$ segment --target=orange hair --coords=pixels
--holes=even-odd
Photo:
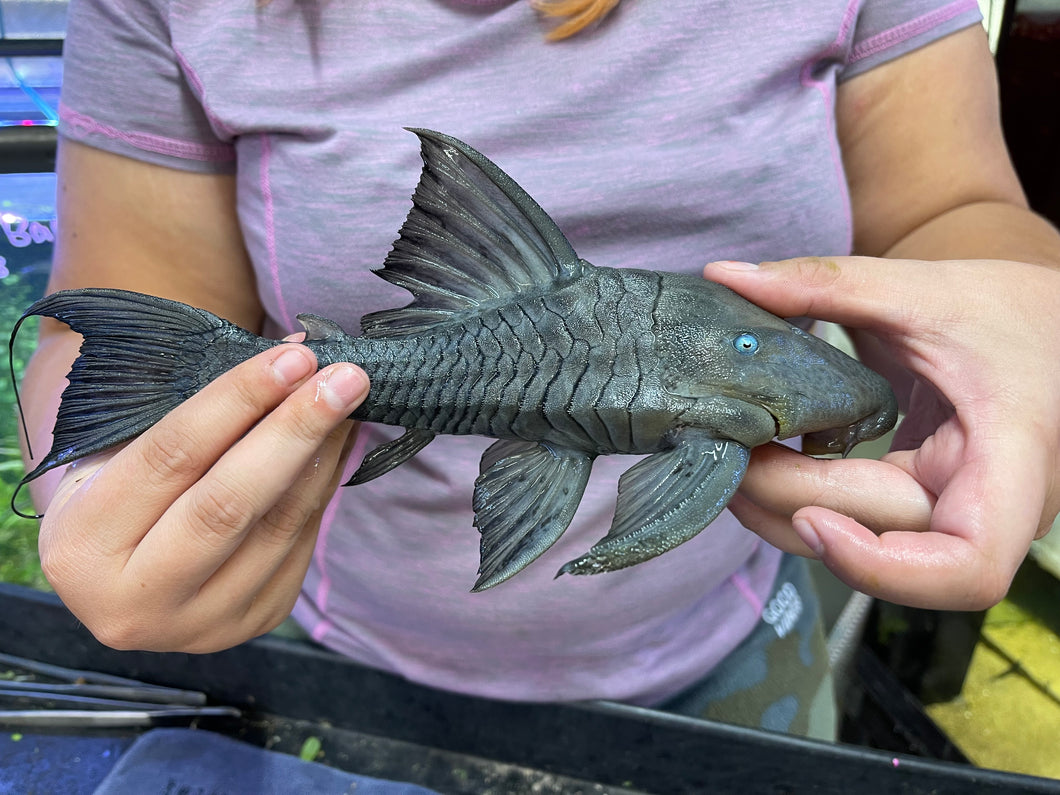
[[[546,37],[553,41],[569,37],[590,25],[601,20],[618,4],[619,0],[530,0],[534,8],[546,16],[557,18],[567,18],[550,31]]]
[[[618,4],[619,0],[530,0],[532,6],[547,17],[557,18],[566,17],[567,19],[556,26],[546,35],[547,39],[554,41],[572,36],[588,26],[601,20]],[[272,0],[256,0],[256,4],[259,9],[268,5]]]

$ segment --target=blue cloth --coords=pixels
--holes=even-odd
[[[359,795],[432,795],[433,791],[410,783],[387,781],[351,774],[284,754],[266,750],[206,731],[186,729],[155,729],[141,736],[121,759],[95,791],[94,795],[141,795],[150,792],[224,793],[228,795],[289,795],[293,793],[312,793],[316,795],[338,795],[356,791]]]
[[[87,736],[39,733],[34,731],[6,728],[0,735],[0,795],[25,795],[29,793],[61,793],[65,795],[92,795],[96,787],[107,775],[119,757],[134,742],[129,736]]]

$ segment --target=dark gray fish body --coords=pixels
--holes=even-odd
[[[353,418],[405,427],[405,434],[367,454],[351,484],[376,478],[415,455],[438,434],[475,434],[499,439],[485,452],[473,499],[482,557],[476,591],[496,585],[524,568],[562,535],[578,506],[595,456],[621,453],[648,454],[620,478],[614,523],[606,537],[560,572],[589,573],[619,569],[659,555],[694,536],[724,509],[746,470],[750,447],[803,433],[812,452],[844,451],[891,428],[897,416],[894,397],[884,379],[817,338],[746,301],[722,286],[686,274],[596,267],[579,259],[554,223],[513,180],[466,143],[419,129],[425,164],[409,216],[379,276],[412,292],[412,304],[365,315],[361,337],[352,337],[326,318],[299,316],[321,367],[344,360],[358,363],[371,377],[371,393]],[[86,337],[58,414],[53,449],[22,483],[60,465],[132,438],[218,375],[277,342],[262,339],[205,311],[150,296],[112,290],[86,289],[48,295],[24,314],[56,317]]]
[[[373,387],[369,400],[354,414],[355,418],[442,434],[477,435],[545,442],[604,454],[653,452],[660,449],[682,410],[682,402],[662,391],[652,312],[659,295],[662,273],[597,268],[586,265],[584,276],[562,289],[517,298],[501,306],[481,311],[433,332],[395,340],[335,336],[336,345],[313,347],[321,361],[355,361],[368,372]]]

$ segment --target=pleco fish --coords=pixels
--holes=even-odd
[[[698,275],[598,267],[580,259],[552,219],[506,173],[468,145],[443,134],[419,129],[424,165],[408,216],[379,276],[413,294],[409,306],[370,313],[362,319],[363,337],[351,337],[332,321],[313,315],[298,316],[320,366],[348,360],[367,370],[371,391],[353,418],[405,427],[405,434],[367,454],[349,484],[365,483],[402,464],[440,434],[475,434],[499,439],[484,453],[473,497],[475,524],[481,534],[481,564],[474,590],[489,589],[520,571],[552,545],[572,521],[596,455],[648,454],[620,477],[615,518],[606,536],[559,573],[585,574],[617,570],[652,558],[694,537],[724,509],[744,475],[752,446],[805,433],[809,453],[841,452],[887,431],[896,421],[896,401],[886,381],[837,349]],[[155,297],[111,289],[86,288],[56,293],[33,304],[20,320],[36,315],[57,318],[85,337],[58,412],[51,452],[22,480],[22,486],[48,471],[136,436],[221,373],[280,342],[259,337],[203,310]]]

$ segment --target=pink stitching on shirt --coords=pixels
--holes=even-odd
[[[123,131],[99,121],[60,103],[59,113],[63,131],[78,140],[83,140],[91,136],[101,136],[124,143],[138,149],[183,159],[190,159],[208,162],[229,162],[235,159],[234,148],[228,144],[204,144],[165,137],[148,133]]]
[[[236,136],[235,130],[224,122],[210,110],[206,97],[204,85],[196,72],[179,51],[175,51],[175,55],[178,64],[182,70],[189,85],[198,96],[203,112],[215,129],[219,130],[232,137]]]
[[[856,23],[859,0],[850,0],[843,16],[840,27],[834,40],[824,51],[804,64],[800,74],[800,82],[806,87],[816,88],[822,96],[823,106],[829,113],[834,107],[834,101],[830,84],[823,80],[814,78],[813,73],[814,67],[819,63],[835,56],[842,51],[850,33]],[[844,220],[846,225],[848,242],[853,240],[853,223],[852,210],[844,168],[837,138],[833,129],[829,128],[826,132],[834,168],[844,208]]]
[[[314,598],[317,609],[322,615],[325,611],[331,588],[331,581],[327,565],[327,544],[340,501],[340,497],[335,495],[323,514],[314,553],[314,559],[320,573],[320,578]],[[349,480],[362,458],[367,444],[367,435],[361,435],[356,440],[346,463],[342,477],[343,483]],[[332,625],[329,620],[323,619],[309,631],[312,637],[319,642]]]
[[[318,643],[323,643],[327,634],[334,626],[328,619],[323,619],[316,624],[315,624],[310,633],[311,638]]]
[[[978,0],[956,0],[951,3],[922,16],[873,36],[857,44],[852,50],[848,61],[848,65],[887,49],[910,39],[958,16],[963,13],[978,8]]]
[[[756,617],[762,615],[764,608],[764,604],[746,578],[740,571],[731,575],[730,580],[743,597],[748,601],[755,613]]]
[[[259,173],[262,198],[268,266],[273,293],[279,310],[288,330],[293,327],[283,294],[279,275],[275,228],[275,211],[269,175],[271,148],[269,137],[263,133],[260,137],[261,145],[261,152]]]

